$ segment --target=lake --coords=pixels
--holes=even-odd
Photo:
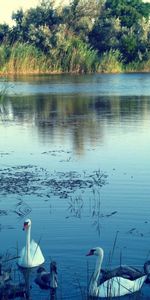
[[[81,75],[23,76],[0,80],[0,89],[4,95],[0,103],[0,202],[1,206],[0,215],[1,254],[9,253],[10,257],[15,256],[25,243],[25,234],[22,230],[24,220],[30,217],[32,221],[32,238],[39,243],[45,258],[45,266],[48,271],[50,261],[55,260],[57,264],[59,284],[57,293],[59,299],[83,299],[86,292],[88,279],[94,267],[95,259],[86,257],[87,251],[96,246],[102,246],[105,254],[102,267],[119,265],[121,263],[142,267],[145,261],[150,258],[150,148],[150,74],[137,74],[121,74]],[[34,282],[36,270],[33,270],[30,280],[32,299],[48,299],[50,292],[41,290]],[[140,294],[137,299],[149,299],[150,286],[144,285]],[[13,264],[17,267],[15,260]]]

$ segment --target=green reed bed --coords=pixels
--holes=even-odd
[[[47,66],[48,62],[47,61],[47,57],[39,50],[34,46],[33,45],[16,43],[12,48],[10,52],[10,55],[7,62],[6,61],[5,69],[7,73],[27,73],[34,72],[36,73],[46,71]]]
[[[98,60],[96,51],[93,50],[88,46],[77,38],[72,39],[65,42],[61,47],[52,49],[46,54],[34,46],[30,44],[22,43],[16,43],[11,47],[2,45],[0,48],[0,70],[1,74],[17,74],[40,73],[51,73],[55,72],[57,73],[61,72],[69,73],[67,72],[76,73],[89,73],[97,71]]]
[[[54,48],[50,49],[49,52],[45,53],[32,44],[18,42],[12,46],[2,44],[0,47],[0,75],[9,74],[21,74],[64,73],[74,73],[78,74],[89,73],[111,73],[134,72],[149,72],[150,68],[150,59],[146,61],[138,62],[135,61],[131,63],[127,64],[123,63],[121,55],[118,50],[111,50],[102,54],[103,55],[99,56],[98,52],[92,48],[87,44],[77,37],[71,36],[58,45]]]

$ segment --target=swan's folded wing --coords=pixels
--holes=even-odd
[[[35,261],[33,262],[39,263],[37,264],[42,264],[45,260],[39,245],[33,240],[32,240],[30,244],[30,251],[31,259]]]
[[[101,285],[99,286],[98,291],[98,295],[103,297],[106,296],[104,297],[112,296],[110,297],[122,296],[133,293],[137,291],[141,288],[143,284],[146,279],[146,276],[142,276],[142,277],[135,280],[130,280],[125,278],[119,277],[114,277],[106,281]]]
[[[102,276],[100,280],[100,284],[107,280],[111,279],[113,277],[121,277],[132,280],[136,280],[138,278],[143,276],[144,274],[145,273],[135,268],[126,265],[122,265],[110,270],[101,270]]]

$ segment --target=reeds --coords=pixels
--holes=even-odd
[[[10,55],[5,66],[5,72],[8,73],[35,73],[33,72],[38,73],[46,70],[48,63],[47,58],[42,52],[32,45],[19,43],[15,43],[17,44],[14,44],[11,50]]]
[[[122,72],[123,68],[123,64],[122,64],[120,52],[117,50],[110,50],[110,51],[103,53],[100,59],[99,70],[99,72],[106,73],[118,73]]]
[[[136,61],[133,62],[128,64],[129,65],[124,66],[124,71],[129,72],[150,72],[150,58],[149,60],[143,61],[142,62]]]
[[[97,52],[91,48],[77,37],[70,37],[61,47],[53,48],[46,54],[31,44],[18,42],[11,47],[10,46],[2,45],[0,48],[0,70],[1,74],[28,74],[33,73],[37,74],[42,73],[58,73],[62,72],[69,73],[88,73],[95,72],[97,69],[98,61]]]
[[[133,72],[138,71],[149,72],[150,68],[150,59],[146,61],[138,62],[135,61],[127,65],[123,64],[121,56],[119,50],[111,50],[104,53],[99,58],[97,51],[93,49],[86,43],[79,38],[71,35],[65,38],[62,43],[58,43],[57,47],[52,49],[48,52],[46,54],[39,49],[35,46],[31,44],[27,43],[23,43],[17,42],[11,47],[8,45],[2,44],[0,47],[0,74],[26,74],[59,73],[76,73],[78,74],[100,72],[98,73],[110,73]]]
[[[74,37],[73,37],[68,40],[65,58],[64,57],[63,67],[64,71],[70,72],[73,73],[91,73],[96,71],[97,70],[98,60],[97,52],[91,48],[86,44],[78,38]]]

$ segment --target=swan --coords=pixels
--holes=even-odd
[[[117,297],[122,296],[133,293],[139,291],[143,284],[147,278],[147,274],[141,272],[141,273],[134,269],[135,273],[137,272],[139,274],[133,278],[132,278],[131,274],[133,270],[132,266],[131,268],[126,266],[124,271],[126,272],[123,275],[123,268],[119,270],[119,268],[117,269],[118,271],[111,274],[111,270],[110,272],[110,276],[107,277],[98,284],[98,281],[101,270],[102,260],[103,262],[104,253],[103,249],[99,247],[95,248],[91,249],[87,255],[87,256],[96,255],[97,257],[96,265],[95,270],[91,278],[91,279],[89,287],[89,295],[95,297]]]
[[[31,227],[31,221],[32,220],[29,219],[25,220],[23,230],[27,231],[26,232],[26,244],[21,251],[20,254],[18,261],[18,265],[21,267],[26,268],[31,268],[36,267],[44,263],[45,259],[44,259],[43,255],[39,246],[34,240],[30,241]]]
[[[38,284],[41,289],[56,289],[58,285],[57,275],[57,271],[56,262],[52,261],[50,265],[50,272],[47,272],[44,267],[39,267],[37,271],[37,276],[35,280],[35,283]]]

